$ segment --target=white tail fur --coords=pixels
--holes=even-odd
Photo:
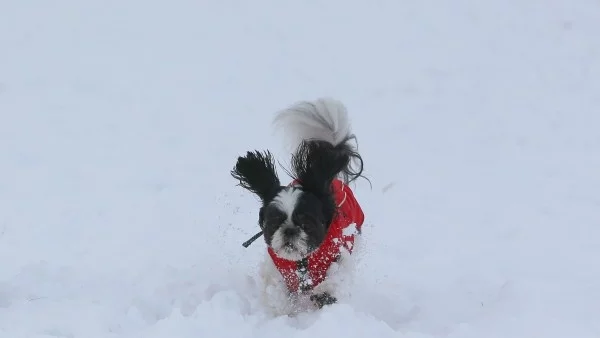
[[[304,140],[319,140],[329,142],[335,146],[348,140],[352,135],[347,110],[343,103],[337,100],[330,98],[320,98],[314,101],[304,101],[298,102],[287,108],[278,112],[274,120],[274,124],[283,130],[285,138],[294,148]]]

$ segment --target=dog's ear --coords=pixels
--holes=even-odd
[[[265,208],[263,205],[259,210],[259,215],[258,224],[261,229],[264,230],[264,223],[265,215],[264,217],[265,212]]]
[[[303,141],[298,147],[292,157],[291,164],[294,175],[301,183],[304,189],[320,197],[328,196],[331,192],[331,184],[334,178],[348,166],[350,159],[348,152],[344,149],[340,147],[336,147],[327,142],[311,140],[312,141]]]
[[[268,151],[261,152],[257,151],[252,152],[248,151],[245,157],[239,157],[236,164],[231,173],[234,178],[240,181],[239,185],[257,195],[263,203],[272,199],[276,194],[280,185],[280,181],[277,175],[272,154]]]

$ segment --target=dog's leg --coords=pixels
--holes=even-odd
[[[260,268],[260,272],[262,284],[261,302],[265,307],[268,312],[275,316],[287,315],[293,312],[290,295],[288,291],[284,280],[280,273],[275,266],[269,255],[266,255]]]
[[[311,299],[316,307],[321,308],[326,305],[330,305],[349,298],[353,280],[354,264],[353,258],[349,252],[342,248],[340,258],[330,266],[327,272],[327,278],[312,291]]]
[[[314,294],[310,296],[310,299],[317,308],[321,309],[323,306],[335,304],[337,302],[337,298],[336,298],[332,296],[327,292],[323,292],[323,293]]]

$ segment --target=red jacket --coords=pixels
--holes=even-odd
[[[298,261],[287,260],[276,255],[274,251],[269,247],[268,252],[275,265],[284,278],[290,292],[307,291],[315,287],[325,280],[327,271],[333,262],[337,260],[340,254],[340,247],[345,247],[351,254],[354,244],[354,235],[360,233],[364,218],[364,214],[351,189],[340,180],[336,179],[332,184],[336,203],[338,208],[322,244],[305,259]]]

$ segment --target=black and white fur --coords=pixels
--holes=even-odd
[[[268,151],[249,151],[245,156],[239,157],[232,173],[233,177],[239,180],[241,186],[257,195],[262,203],[259,212],[259,225],[263,232],[263,237],[267,245],[280,257],[296,261],[306,257],[322,243],[336,211],[336,204],[330,187],[334,178],[340,177],[347,183],[361,176],[363,163],[352,141],[356,139],[351,130],[347,110],[341,102],[328,98],[321,98],[314,101],[305,101],[299,102],[277,113],[273,123],[282,130],[295,149],[291,161],[291,176],[302,183],[297,186],[282,186],[277,174],[272,154]]]

